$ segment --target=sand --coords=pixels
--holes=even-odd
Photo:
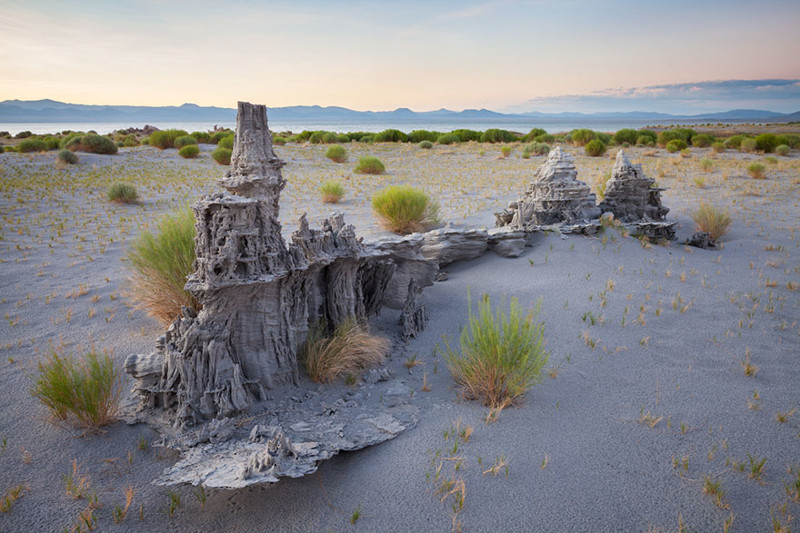
[[[195,487],[176,487],[182,503],[170,518],[168,490],[150,483],[177,458],[171,451],[141,444],[157,437],[148,427],[118,423],[104,435],[82,437],[78,431],[49,423],[44,408],[27,393],[37,360],[51,348],[74,354],[92,347],[108,351],[120,365],[127,354],[149,352],[162,327],[142,312],[129,309],[124,294],[127,273],[123,258],[132,237],[153,226],[162,214],[218,189],[215,181],[224,170],[209,159],[207,146],[199,160],[181,160],[174,152],[141,147],[112,156],[81,155],[80,166],[55,170],[52,154],[0,154],[2,224],[0,246],[0,350],[0,494],[22,483],[23,495],[0,519],[2,531],[61,531],[75,524],[87,501],[68,496],[63,479],[75,459],[103,506],[96,513],[99,531],[449,531],[455,525],[466,531],[676,531],[681,523],[694,531],[720,531],[732,515],[732,531],[763,531],[800,513],[783,488],[800,472],[800,411],[800,366],[800,243],[800,158],[797,151],[767,163],[767,180],[751,180],[743,167],[762,156],[728,151],[715,157],[712,172],[700,171],[699,161],[712,153],[694,148],[690,159],[656,149],[631,149],[629,156],[668,189],[663,198],[684,239],[694,230],[688,214],[702,200],[730,210],[734,223],[717,250],[643,244],[612,231],[598,237],[545,235],[515,260],[492,255],[447,267],[448,279],[425,290],[430,322],[418,339],[395,347],[388,366],[409,387],[422,413],[417,427],[382,445],[337,456],[308,477],[240,491],[210,491],[202,507]],[[349,190],[341,209],[360,234],[372,239],[384,235],[369,213],[369,196],[384,185],[404,182],[423,187],[440,200],[445,221],[492,227],[494,212],[519,195],[542,157],[498,159],[499,148],[475,144],[426,150],[406,145],[354,146],[349,164],[327,162],[323,146],[276,147],[287,163],[281,217],[287,234],[306,210],[313,226],[333,208],[317,203],[316,184],[328,177],[341,177]],[[540,302],[551,359],[543,382],[530,390],[521,406],[505,409],[494,423],[486,424],[487,407],[460,399],[438,349],[447,335],[453,348],[467,315],[467,289],[475,298],[486,291],[496,303],[514,296],[526,307]],[[138,206],[118,206],[104,200],[106,185],[119,178],[135,183],[144,201]],[[576,152],[579,177],[592,185],[614,164],[610,158],[587,158]],[[390,173],[385,176],[358,176],[351,172],[358,155],[380,156]],[[111,514],[130,485],[137,491],[124,524],[114,524]],[[445,479],[464,482],[463,506],[437,492]],[[457,423],[474,428],[469,441],[455,446],[450,426]],[[722,501],[703,493],[704,477],[721,482]],[[374,326],[391,333],[398,315],[386,310]],[[760,479],[750,477],[751,460],[765,463]],[[758,372],[746,377],[742,366],[747,352]],[[487,471],[500,457],[509,463],[494,475]],[[422,363],[408,370],[403,363],[415,355]]]

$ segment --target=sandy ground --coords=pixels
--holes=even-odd
[[[423,409],[419,425],[390,442],[333,458],[311,476],[265,488],[211,492],[202,507],[195,487],[177,487],[182,503],[171,518],[167,490],[150,482],[176,459],[174,452],[143,445],[157,436],[148,427],[117,424],[102,436],[82,437],[73,429],[54,426],[28,390],[37,360],[51,348],[77,354],[91,347],[108,351],[120,365],[127,353],[148,353],[162,329],[155,321],[125,305],[125,256],[130,240],[171,210],[219,189],[215,181],[224,170],[208,158],[208,146],[199,160],[181,160],[174,152],[142,147],[107,156],[84,155],[74,168],[55,169],[52,155],[0,154],[0,315],[0,494],[23,484],[22,495],[0,519],[1,531],[61,531],[74,525],[87,502],[68,496],[64,481],[74,459],[104,507],[96,512],[101,531],[450,531],[638,531],[721,531],[732,516],[731,531],[764,531],[800,515],[800,504],[790,500],[784,486],[800,473],[800,232],[800,155],[767,160],[767,180],[749,179],[744,166],[764,156],[693,149],[689,159],[657,149],[630,149],[629,156],[668,189],[663,197],[683,239],[694,230],[688,214],[702,200],[730,210],[734,222],[720,249],[702,250],[676,245],[643,247],[638,240],[609,232],[596,238],[547,234],[516,260],[489,255],[447,268],[450,278],[425,290],[430,322],[417,340],[395,348],[388,366],[411,387],[411,401]],[[445,221],[492,227],[492,213],[520,194],[542,158],[521,159],[519,147],[508,159],[499,159],[499,147],[472,144],[423,150],[409,145],[353,146],[350,163],[338,165],[323,158],[325,147],[287,145],[276,150],[287,162],[281,215],[287,234],[305,210],[314,226],[332,209],[317,202],[316,184],[329,177],[342,178],[349,192],[340,208],[361,236],[382,236],[369,211],[369,196],[389,183],[411,183],[438,197]],[[445,335],[455,348],[460,327],[466,322],[468,288],[475,299],[485,291],[497,302],[514,296],[530,307],[541,299],[550,356],[547,375],[519,407],[504,410],[495,423],[486,424],[487,409],[475,401],[460,401],[439,351]],[[107,186],[117,179],[136,184],[143,201],[134,207],[110,204],[104,197]],[[592,185],[614,164],[611,158],[587,158],[576,152],[579,177]],[[351,174],[358,155],[375,154],[386,163],[388,174],[376,177]],[[123,524],[115,524],[111,514],[130,485],[137,492]],[[441,492],[444,481],[464,482],[463,507]],[[456,423],[474,428],[469,441],[456,444],[450,428]],[[705,478],[721,483],[721,501],[702,492]],[[388,332],[396,328],[396,314],[386,311],[375,326]],[[744,375],[745,354],[758,369],[754,376]],[[485,472],[499,459],[508,461],[496,476]],[[700,170],[700,159],[714,157],[711,171]],[[763,473],[751,476],[751,466],[764,460]],[[409,370],[403,364],[415,355],[421,363]]]

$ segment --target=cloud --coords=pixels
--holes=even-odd
[[[800,110],[800,79],[762,79],[758,80],[722,80],[628,88],[611,88],[580,95],[567,95],[533,98],[523,103],[508,107],[504,111],[513,112],[537,111],[548,112],[576,111],[588,113],[602,111],[649,111],[671,113],[691,113],[716,112],[739,108],[759,109],[781,112],[792,112]]]

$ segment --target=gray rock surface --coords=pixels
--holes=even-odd
[[[596,205],[596,198],[587,185],[577,179],[577,170],[574,163],[574,158],[558,146],[550,152],[546,161],[536,169],[533,180],[529,185],[523,198],[511,203],[505,211],[496,214],[498,227],[504,226],[531,231],[539,227],[558,223],[575,224],[597,218],[600,214],[600,210]]]
[[[510,227],[502,227],[500,228],[493,228],[488,230],[488,243],[491,250],[499,255],[505,257],[514,258],[519,257],[527,243],[526,232],[521,230],[516,230]]]
[[[427,259],[435,262],[441,267],[457,261],[464,261],[473,259],[482,256],[488,249],[488,232],[484,229],[458,228],[449,225],[443,228],[424,233],[424,243],[421,249],[422,255]]]

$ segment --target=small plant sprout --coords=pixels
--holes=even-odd
[[[80,473],[77,460],[73,460],[71,470],[63,476],[64,483],[67,494],[75,500],[77,500],[85,497],[89,489],[89,478]]]
[[[350,518],[350,523],[354,525],[358,520],[361,516],[361,507],[359,503],[359,506],[355,509]]]
[[[789,467],[789,473],[792,477],[789,482],[784,482],[784,485],[787,496],[795,503],[800,503],[800,467]]]
[[[181,498],[180,494],[172,490],[168,490],[167,494],[169,502],[167,513],[171,519],[174,513],[181,505]]]
[[[410,370],[420,364],[425,364],[420,360],[418,358],[418,353],[410,354],[406,359],[403,364],[406,368]]]
[[[147,451],[149,448],[149,443],[147,439],[146,439],[143,435],[138,442],[137,446],[139,450],[143,451]]]
[[[3,494],[2,498],[0,498],[0,512],[6,513],[10,513],[14,504],[22,495],[25,489],[24,485],[20,484],[11,488]]]
[[[496,477],[501,471],[504,471],[506,477],[508,477],[508,458],[504,455],[499,455],[496,459],[493,465],[481,473],[485,476],[487,474],[491,474]]]
[[[663,420],[663,416],[654,417],[648,409],[648,413],[644,413],[644,407],[642,407],[640,412],[639,423],[646,425],[652,429],[659,423]]]
[[[777,412],[776,415],[776,420],[780,423],[784,423],[795,414],[797,408],[793,408],[793,409],[787,412]]]
[[[750,472],[749,477],[756,480],[761,481],[761,479],[764,474],[765,469],[765,465],[767,458],[762,458],[754,457],[748,451],[748,458],[750,465]]]
[[[547,466],[549,462],[549,455],[547,454],[546,453],[540,465],[540,470],[544,470]]]
[[[745,353],[745,359],[740,363],[744,371],[744,375],[750,377],[754,377],[758,370],[758,367],[751,362],[751,356],[749,348],[746,348]]]
[[[729,505],[723,502],[723,498],[726,492],[722,488],[722,483],[709,476],[703,476],[703,493],[712,496],[714,499],[715,503],[719,508],[724,509],[729,507]]]
[[[125,502],[124,506],[115,506],[113,512],[113,516],[114,522],[118,524],[122,522],[125,518],[132,502],[132,500],[135,494],[135,490],[131,485],[124,491],[125,497]]]
[[[421,391],[425,392],[429,392],[432,390],[430,386],[427,381],[427,374],[425,371],[423,374],[423,381],[421,389]]]
[[[205,489],[204,485],[200,484],[197,491],[196,490],[194,494],[201,506],[201,508],[204,508],[208,497],[208,494]]]

